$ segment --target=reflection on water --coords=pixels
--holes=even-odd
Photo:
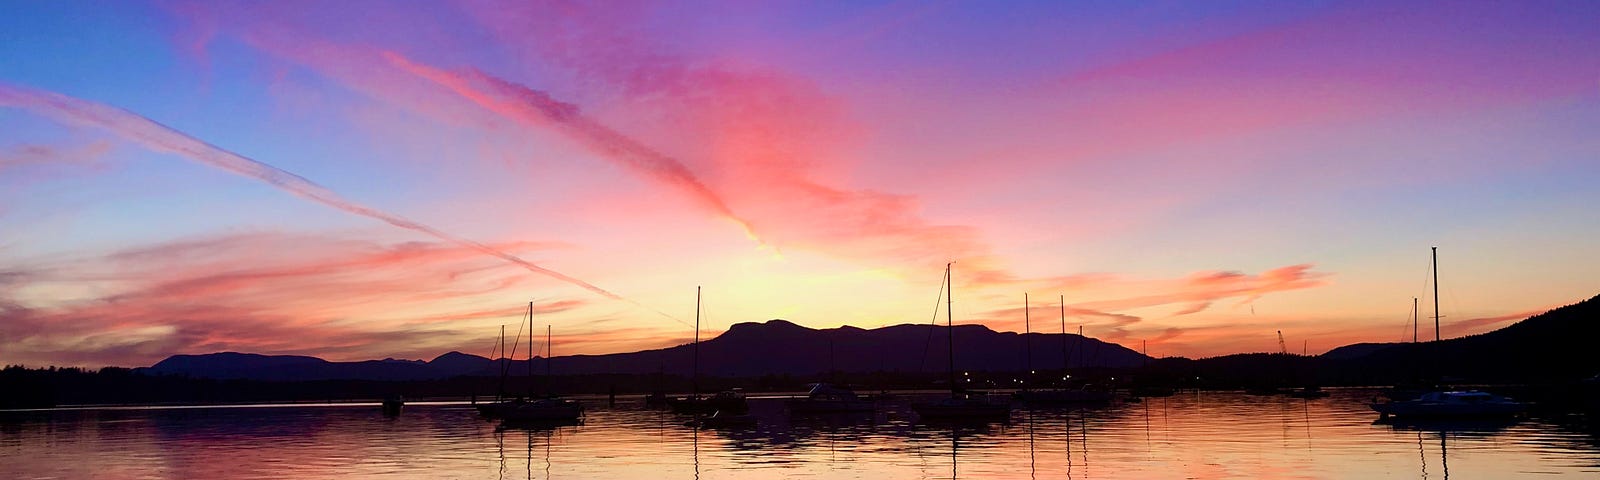
[[[503,426],[479,419],[468,405],[410,404],[398,418],[384,418],[376,405],[249,408],[121,409],[0,413],[0,478],[223,479],[294,478],[466,479],[637,478],[726,479],[759,478],[1068,478],[1072,479],[1195,478],[1502,478],[1600,474],[1600,443],[1590,422],[1580,416],[1495,422],[1379,423],[1364,403],[1372,393],[1352,391],[1317,400],[1196,392],[1101,408],[1017,410],[1008,422],[925,424],[901,404],[871,414],[789,417],[778,400],[751,400],[758,424],[742,428],[696,429],[681,425],[687,417],[625,405],[614,409],[592,408],[580,424]]]

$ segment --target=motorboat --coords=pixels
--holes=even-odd
[[[1482,417],[1513,416],[1527,411],[1527,405],[1502,396],[1474,390],[1467,391],[1439,391],[1426,393],[1417,398],[1410,400],[1371,403],[1371,408],[1384,416],[1409,417]]]

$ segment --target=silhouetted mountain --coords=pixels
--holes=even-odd
[[[831,329],[812,329],[779,319],[763,323],[739,323],[720,336],[700,343],[699,371],[705,376],[746,377],[769,375],[815,375],[833,370],[858,373],[871,372],[929,373],[946,370],[949,328],[929,325],[899,325],[868,330],[848,326]],[[201,378],[289,381],[347,379],[378,380],[414,380],[446,378],[460,375],[497,376],[503,365],[487,358],[452,351],[428,362],[402,361],[328,362],[314,357],[257,355],[227,352],[207,355],[176,355],[142,371],[155,374],[175,374]],[[965,371],[1021,371],[1024,367],[1025,337],[1033,343],[1032,367],[1043,371],[1062,368],[1064,354],[1071,353],[1071,367],[1130,367],[1146,363],[1145,356],[1124,347],[1074,335],[1048,334],[1019,335],[1013,332],[996,332],[979,325],[955,326],[956,368]],[[537,375],[549,370],[558,375],[605,374],[654,374],[690,375],[694,369],[694,344],[628,353],[556,357],[548,367],[544,358],[534,358],[532,368]],[[528,371],[527,360],[509,362],[509,371],[516,376]]]
[[[1417,377],[1454,377],[1479,381],[1558,381],[1589,377],[1600,371],[1600,364],[1589,354],[1600,334],[1600,295],[1577,303],[1557,308],[1487,333],[1433,342],[1386,344],[1376,344],[1383,347],[1364,347],[1371,350],[1367,355],[1347,359],[1348,368],[1402,370]]]
[[[161,375],[183,375],[199,378],[292,381],[355,379],[391,381],[432,379],[447,376],[423,362],[387,359],[356,362],[332,362],[309,356],[275,356],[230,352],[200,355],[175,355],[141,371]]]
[[[1165,359],[1158,365],[1189,378],[1199,377],[1219,384],[1242,386],[1270,384],[1375,385],[1406,383],[1431,383],[1445,381],[1471,383],[1561,383],[1589,377],[1600,372],[1600,362],[1587,355],[1600,333],[1600,295],[1575,304],[1557,308],[1487,333],[1433,342],[1411,343],[1361,343],[1339,347],[1317,357],[1277,354],[1239,354],[1195,360]]]
[[[426,363],[441,375],[448,376],[464,375],[480,373],[491,367],[492,361],[484,357],[462,353],[457,351],[452,351],[435,358]]]
[[[1323,358],[1333,360],[1343,360],[1354,359],[1364,357],[1376,352],[1382,350],[1398,345],[1403,345],[1396,343],[1359,343],[1338,347],[1320,355]]]

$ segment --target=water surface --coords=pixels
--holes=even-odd
[[[604,478],[727,479],[813,478],[910,479],[933,478],[1062,478],[1085,479],[1202,478],[1530,478],[1600,475],[1600,438],[1582,415],[1550,416],[1499,422],[1400,425],[1374,424],[1376,417],[1365,405],[1371,391],[1337,391],[1332,398],[1313,400],[1205,392],[1092,409],[1016,410],[1010,421],[979,424],[925,424],[902,404],[891,404],[874,415],[790,418],[776,399],[751,400],[761,424],[750,429],[698,430],[681,425],[688,417],[623,405],[611,409],[594,401],[582,425],[507,430],[476,417],[470,406],[458,404],[410,404],[399,418],[383,418],[376,405],[306,405],[237,407],[88,409],[0,413],[0,478],[205,479],[489,479]]]

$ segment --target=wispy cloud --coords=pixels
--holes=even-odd
[[[100,141],[89,142],[89,143],[74,145],[25,144],[13,146],[6,150],[0,152],[0,174],[11,174],[10,170],[25,166],[50,165],[66,165],[96,167],[101,166],[103,156],[111,150],[110,142]]]
[[[227,350],[269,353],[308,353],[337,357],[381,354],[425,357],[475,344],[470,340],[490,334],[489,324],[514,322],[526,309],[513,303],[505,308],[464,312],[450,307],[493,301],[524,287],[525,274],[469,248],[447,243],[405,243],[385,245],[313,235],[262,232],[189,239],[124,249],[103,256],[0,273],[0,344],[9,359],[70,358],[127,365],[153,361],[173,353],[204,353]],[[57,298],[50,304],[26,305],[11,285],[92,292],[84,298]],[[572,314],[591,304],[580,299],[555,298],[539,302],[538,315]],[[546,243],[493,244],[493,248],[513,252],[554,248]]]
[[[544,267],[478,242],[453,235],[415,221],[346,200],[336,193],[295,174],[214,146],[129,111],[56,93],[13,85],[0,84],[0,104],[25,108],[66,123],[101,128],[153,150],[177,154],[196,162],[264,182],[300,197],[331,207],[441,239],[520,266],[532,272],[544,275],[569,283],[614,300],[631,301],[583,280]]]
[[[752,235],[756,235],[745,220],[741,219],[719,196],[709,188],[684,164],[589,118],[575,105],[553,99],[549,94],[470,69],[459,72],[449,72],[416,63],[394,52],[382,52],[383,58],[402,69],[434,82],[491,111],[527,125],[554,129],[577,141],[603,158],[614,161],[625,167],[684,191],[717,214],[736,222]]]

